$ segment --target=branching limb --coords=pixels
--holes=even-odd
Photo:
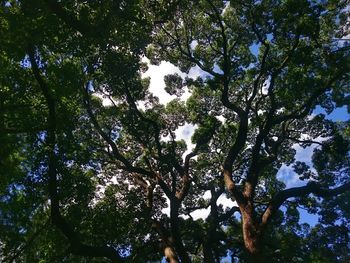
[[[183,47],[183,46],[179,38],[177,37],[175,37],[168,31],[163,27],[161,27],[162,31],[171,39],[175,42],[176,46],[181,54],[187,59],[191,62],[198,66],[200,69],[206,72],[215,77],[220,78],[222,77],[222,75],[213,71],[213,70],[205,66],[201,61],[194,57],[191,53],[187,51],[187,48]]]
[[[336,196],[345,192],[350,191],[350,183],[346,183],[338,187],[331,189],[325,188],[315,182],[310,182],[305,186],[292,188],[281,191],[277,194],[275,196],[269,204],[262,216],[261,222],[262,226],[266,225],[271,217],[272,217],[284,202],[289,198],[307,196],[305,195],[313,194],[320,197],[329,197]]]

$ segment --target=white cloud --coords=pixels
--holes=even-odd
[[[293,147],[296,151],[295,159],[298,161],[301,161],[306,163],[309,165],[311,165],[311,159],[313,152],[315,149],[320,147],[321,146],[317,144],[313,144],[308,147],[304,148],[302,147],[298,144],[294,144]],[[321,142],[327,140],[328,138],[323,137],[311,138],[309,135],[305,134],[301,134],[301,140],[312,140],[316,142]]]
[[[107,96],[104,94],[99,92],[95,92],[94,94],[93,92],[93,95],[101,99],[102,100],[102,104],[104,107],[111,106],[113,105],[112,98]]]
[[[196,66],[191,68],[188,74],[188,77],[195,79],[199,77],[203,78],[212,76],[210,74],[206,72],[201,69],[196,65]]]
[[[283,164],[279,170],[277,174],[277,179],[285,183],[287,189],[288,188],[295,187],[305,185],[305,182],[299,179],[299,175],[294,172],[292,167],[287,165]]]
[[[186,123],[184,126],[180,126],[175,132],[176,138],[176,140],[182,140],[182,139],[186,142],[187,148],[182,157],[185,158],[186,155],[192,151],[195,146],[196,145],[191,142],[191,138],[194,132],[197,127],[198,126],[194,125]]]
[[[150,84],[149,91],[159,98],[160,103],[165,104],[172,100],[176,98],[176,96],[174,95],[170,95],[164,90],[165,84],[164,80],[164,76],[177,73],[178,74],[183,78],[187,75],[183,73],[179,70],[179,69],[169,62],[163,61],[158,65],[159,66],[155,65],[148,64],[148,69],[143,75],[143,77],[150,77]],[[145,63],[150,61],[148,59],[144,59]],[[185,91],[185,95],[188,96],[188,92],[187,91],[187,95]]]
[[[296,144],[292,147],[296,150],[296,154],[295,157],[296,161],[304,162],[309,165],[312,165],[311,160],[312,155],[314,150],[316,147],[316,145],[312,145],[312,146],[304,148],[297,144]]]
[[[193,211],[195,212],[190,213],[194,221],[195,220],[202,219],[204,220],[209,216],[210,212],[210,207],[209,207],[205,209],[200,209]]]
[[[224,124],[226,122],[226,118],[224,116],[220,115],[221,116],[216,116],[219,121]]]
[[[198,209],[190,213],[191,217],[192,215],[193,220],[203,219],[204,221],[207,218],[210,213],[210,207],[202,209]],[[203,199],[208,200],[211,198],[211,194],[210,191],[206,191],[203,195]]]
[[[236,207],[238,206],[236,202],[231,200],[229,197],[228,199],[225,193],[224,193],[218,198],[217,203],[217,205],[222,205],[224,209],[229,208]],[[198,209],[191,213],[191,215],[194,220],[201,219],[205,220],[208,216],[210,213],[210,207],[209,207],[205,209]],[[204,195],[203,194],[203,198],[208,200],[209,199],[211,198],[211,194],[210,191],[206,191]]]
[[[218,198],[217,203],[217,205],[222,205],[224,209],[229,208],[236,207],[238,206],[236,202],[227,197],[225,193],[224,193]],[[206,208],[200,209],[198,209],[190,213],[191,217],[195,220],[202,219],[204,220],[208,217],[210,213],[210,207]],[[168,216],[170,216],[170,202],[168,198],[166,198],[167,200],[168,207],[163,209],[162,212]],[[211,199],[211,195],[210,191],[206,191],[202,197],[207,200]],[[189,218],[189,216],[185,215],[181,215],[181,217],[185,219]]]
[[[285,183],[287,188],[301,186],[306,184],[306,182],[299,179],[299,175],[294,172],[292,167],[284,164],[285,165],[282,165],[277,174],[277,178]],[[304,148],[302,147],[298,144],[294,144],[292,147],[296,150],[295,159],[297,161],[304,162],[308,165],[310,166],[310,170],[315,173],[316,173],[316,171],[313,167],[312,162],[312,157],[314,150],[320,146],[316,144],[312,144],[311,146]],[[309,138],[306,134],[302,134],[300,138],[305,140],[309,139],[314,140],[312,141],[321,142],[328,139],[326,138],[320,137],[314,138],[316,139]]]
[[[229,208],[236,207],[238,206],[236,201],[232,201],[232,199],[226,197],[228,196],[224,193],[218,198],[217,203],[217,205],[222,205],[224,209]]]
[[[168,216],[169,218],[170,216],[170,202],[169,198],[167,198],[164,194],[164,196],[166,199],[167,207],[162,209],[162,213]]]
[[[205,209],[198,209],[190,213],[190,214],[193,219],[194,220],[201,219],[205,220],[208,216],[210,212],[210,207],[209,207]],[[166,196],[167,207],[163,209],[162,208],[162,213],[170,217],[170,201]],[[183,214],[179,216],[187,220],[189,217],[189,216]],[[205,194],[203,197],[206,199],[209,199],[210,197],[210,191],[207,192],[209,192],[209,196]]]

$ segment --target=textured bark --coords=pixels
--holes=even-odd
[[[166,248],[165,246],[164,253],[165,257],[167,261],[167,262],[172,263],[179,263],[178,259],[175,252],[173,248],[169,246],[167,246]]]
[[[263,262],[264,261],[261,254],[261,234],[262,236],[261,230],[259,225],[254,218],[253,211],[253,210],[249,205],[242,213],[242,227],[244,243],[246,250],[248,254],[248,262],[255,263]]]
[[[251,219],[243,219],[242,226],[243,230],[243,234],[244,242],[246,248],[249,252],[250,253],[255,254],[256,252],[257,254],[260,249],[259,238],[259,234],[254,223]]]

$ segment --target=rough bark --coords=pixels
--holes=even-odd
[[[248,255],[248,262],[255,263],[263,262],[264,261],[261,254],[261,240],[262,234],[260,226],[254,217],[254,210],[251,205],[248,204],[241,212],[242,214],[242,227],[244,244]]]
[[[169,246],[168,246],[164,248],[164,254],[167,261],[167,262],[172,263],[179,263],[178,259],[175,252],[173,248]]]

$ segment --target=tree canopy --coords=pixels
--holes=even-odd
[[[350,121],[336,122],[326,117],[335,109],[346,106],[350,113],[350,57],[349,2],[345,0],[222,1],[218,0],[153,0],[103,1],[9,0],[0,3],[0,261],[9,262],[159,262],[164,258],[169,262],[343,262],[349,262],[350,196]],[[158,65],[167,60],[182,72],[164,76],[165,90],[173,99],[166,104],[150,91],[150,79],[143,76],[150,64]],[[288,186],[280,172],[288,166],[300,183]],[[315,225],[300,222],[301,209],[320,218]],[[176,134],[184,126],[194,129],[190,145]],[[314,149],[309,163],[296,158],[297,149]],[[209,216],[194,219],[193,212],[207,208]],[[218,201],[223,196],[236,205],[225,207]],[[194,79],[189,72],[195,68],[201,73]]]

